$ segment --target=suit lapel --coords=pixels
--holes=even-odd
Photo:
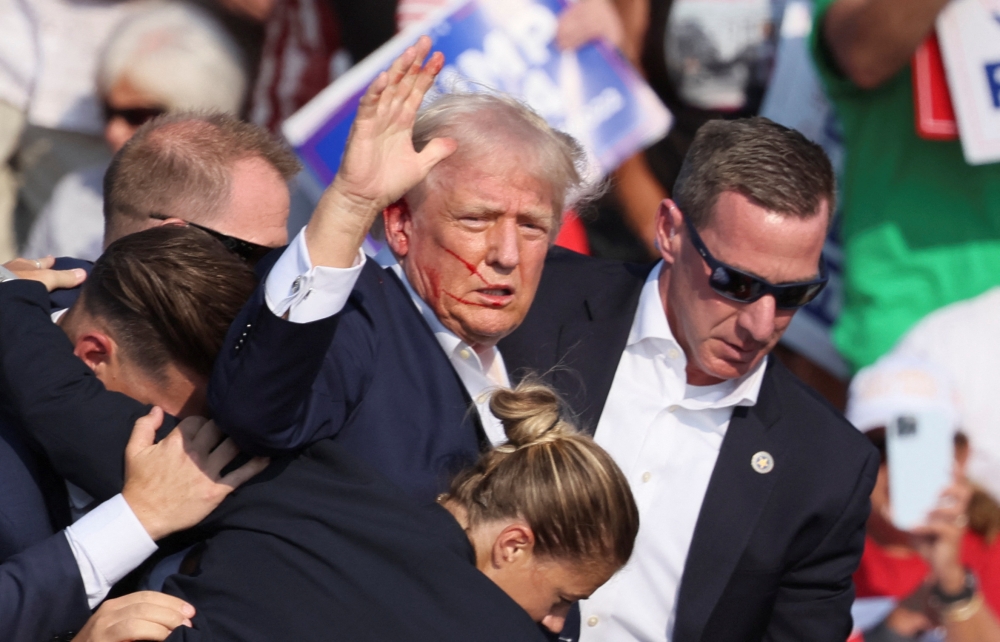
[[[757,403],[754,407],[739,407],[735,409],[724,439],[699,515],[684,570],[679,591],[673,641],[678,642],[697,642],[740,559],[772,490],[779,479],[786,446],[769,434],[769,429],[779,418],[773,372],[774,364],[769,364]],[[774,461],[774,470],[766,474],[759,473],[750,465],[754,455],[762,451],[769,453]]]
[[[563,391],[573,391],[567,400],[578,415],[581,428],[590,434],[594,433],[608,396],[622,354],[625,348],[636,311],[643,281],[638,279],[635,287],[616,302],[585,300],[583,314],[578,318],[563,325],[560,329],[556,353],[563,356],[552,376],[554,388]]]

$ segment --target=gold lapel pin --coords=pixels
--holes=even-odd
[[[757,472],[761,474],[766,474],[772,471],[774,467],[774,460],[770,453],[763,451],[759,451],[752,456],[751,461],[752,468]]]

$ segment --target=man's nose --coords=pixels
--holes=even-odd
[[[518,226],[516,220],[501,219],[490,229],[489,240],[489,252],[487,258],[488,263],[497,268],[511,270],[519,264],[519,247]]]
[[[757,342],[764,343],[768,341],[775,331],[776,304],[773,295],[765,295],[753,303],[745,304],[738,317],[738,325],[752,336]]]
[[[563,630],[565,623],[566,615],[547,615],[540,623],[550,632],[558,634]]]

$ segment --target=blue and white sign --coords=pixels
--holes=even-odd
[[[965,159],[971,165],[1000,162],[1000,0],[954,0],[943,9],[937,20],[937,31]]]
[[[528,104],[556,128],[573,135],[587,149],[593,174],[602,175],[612,170],[626,158],[663,137],[671,126],[671,114],[639,75],[614,49],[599,41],[573,51],[559,51],[554,43],[559,13],[568,6],[566,0],[459,0],[442,9],[424,22],[403,31],[332,84],[282,125],[284,134],[321,185],[329,184],[336,172],[359,101],[370,82],[423,33],[433,38],[433,49],[445,53],[446,64],[436,82],[436,92],[497,90],[514,95]]]

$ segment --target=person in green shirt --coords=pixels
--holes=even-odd
[[[917,47],[933,29],[936,16],[949,0],[817,0],[811,52],[842,123],[846,153],[842,192],[842,237],[845,254],[845,302],[834,331],[834,343],[855,369],[868,365],[892,348],[901,335],[929,312],[958,300],[973,297],[1000,283],[1000,162],[972,167],[965,162],[959,141],[927,141],[916,134],[910,60]]]

